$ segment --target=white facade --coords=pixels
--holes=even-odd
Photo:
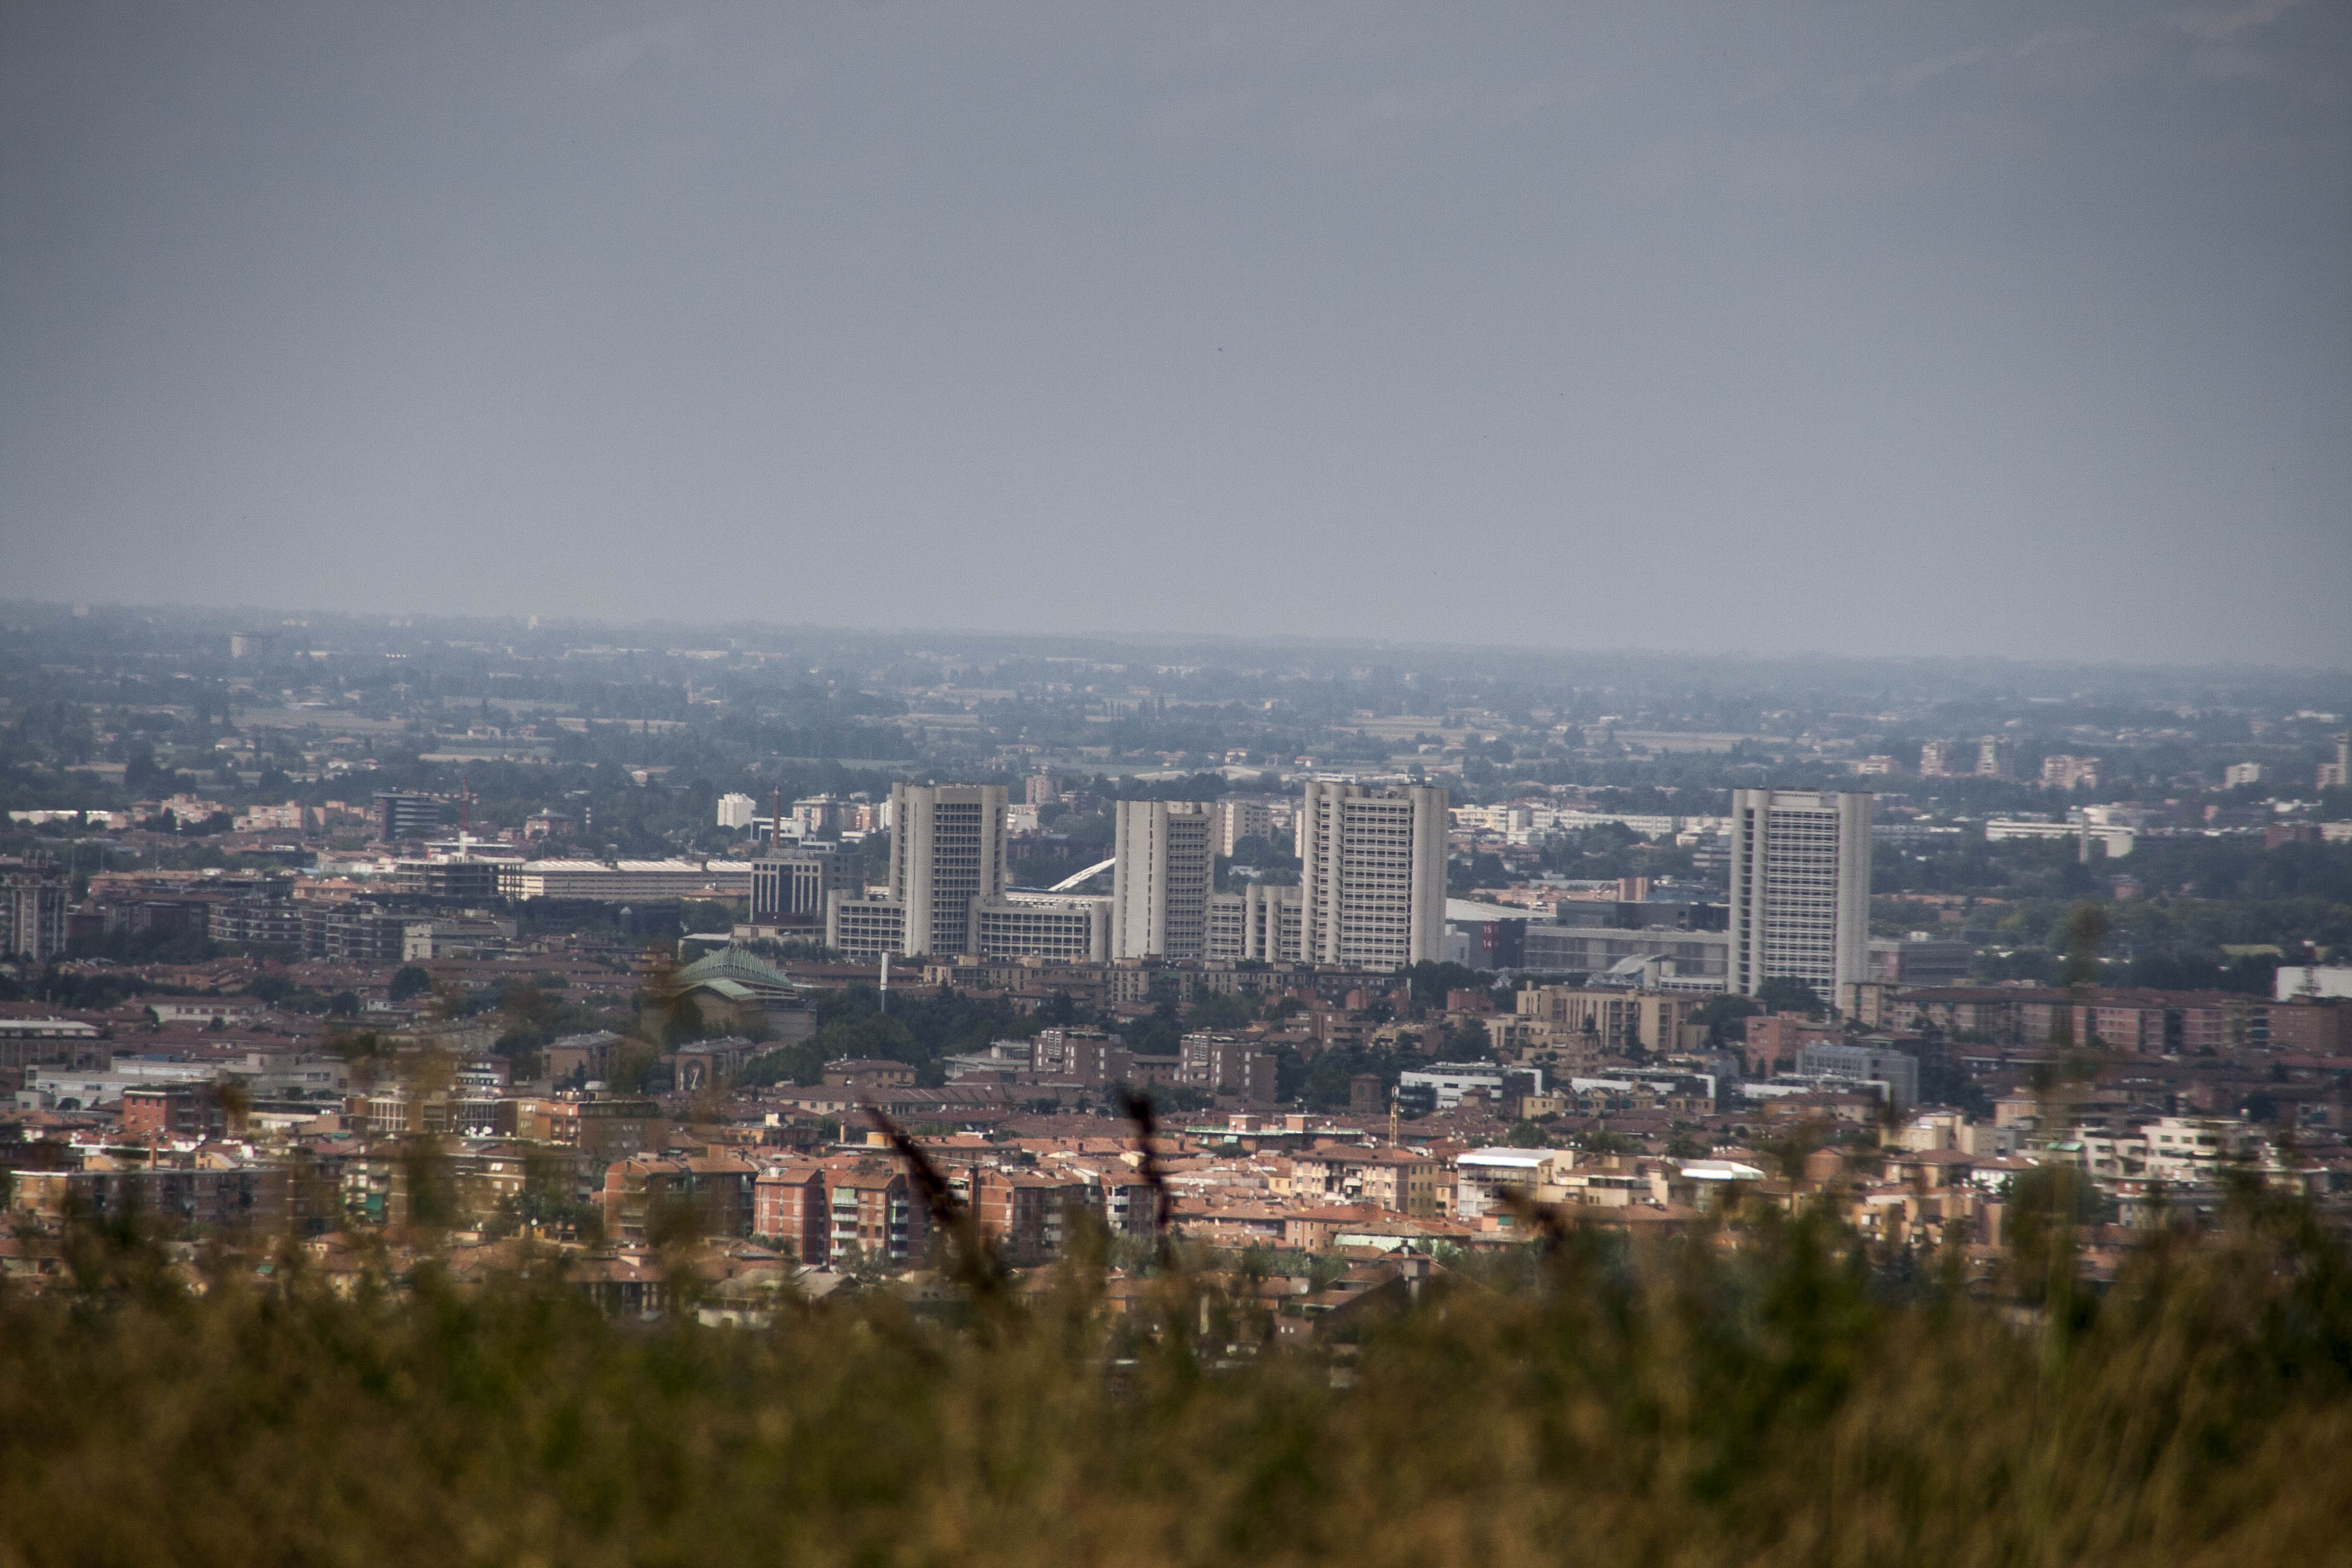
[[[1728,990],[1752,996],[1767,979],[1788,977],[1803,981],[1827,1002],[1845,994],[1844,986],[1867,978],[1872,796],[1867,794],[1741,789],[1733,791],[1730,868]]]
[[[1459,1107],[1467,1092],[1483,1089],[1498,1101],[1514,1079],[1531,1084],[1534,1094],[1543,1094],[1544,1075],[1540,1068],[1440,1062],[1428,1068],[1409,1070],[1400,1074],[1399,1088],[1427,1088],[1433,1092],[1435,1108],[1442,1110]]]
[[[1455,1160],[1456,1195],[1454,1207],[1454,1218],[1473,1222],[1501,1207],[1496,1196],[1498,1190],[1508,1188],[1539,1201],[1544,1188],[1553,1184],[1573,1158],[1568,1152],[1544,1149],[1484,1148],[1461,1153]]]
[[[889,894],[905,908],[903,953],[950,956],[980,952],[978,902],[1001,900],[1005,889],[1004,826],[1009,792],[1002,785],[921,785],[900,784],[893,786]]]
[[[755,800],[746,794],[731,793],[719,796],[716,808],[716,822],[719,826],[733,829],[745,829],[751,827],[757,808]]]
[[[750,861],[624,860],[613,862],[571,859],[548,859],[500,866],[498,875],[500,895],[511,899],[565,899],[611,902],[654,901],[680,898],[740,899],[749,895],[751,867]]]
[[[1255,837],[1272,840],[1275,829],[1273,809],[1267,802],[1236,797],[1230,797],[1216,803],[1216,853],[1230,858],[1234,854],[1234,847],[1244,838]]]
[[[853,962],[876,962],[886,952],[901,956],[1043,957],[1063,962],[1104,962],[1111,955],[1112,900],[1007,892],[1003,847],[1009,793],[1002,785],[894,785],[890,811],[895,824],[888,886],[863,891],[839,888],[825,896],[825,943]]]
[[[2079,820],[2062,823],[1991,817],[1985,822],[1984,834],[1987,842],[2070,839],[2100,843],[2110,859],[2128,856],[2136,846],[2137,831],[2128,826],[2105,825]]]
[[[2301,997],[2352,997],[2352,966],[2298,965],[2279,967],[2274,975],[2275,1001],[2287,1002]]]
[[[1206,955],[1209,898],[1213,886],[1216,816],[1211,807],[1197,802],[1120,801],[1117,805],[1111,921],[1112,955],[1120,958],[1199,959]]]
[[[830,896],[826,910],[825,943],[852,963],[877,962],[883,954],[905,952],[905,910],[898,900],[887,895],[867,895],[836,892]]]
[[[1271,963],[1303,963],[1303,900],[1300,888],[1251,883],[1237,890],[1210,895],[1208,906],[1207,959],[1230,962],[1255,960]]]
[[[2166,1116],[2144,1126],[2140,1131],[2147,1143],[2147,1175],[2155,1179],[2177,1185],[2217,1181],[2222,1171],[2256,1154],[2261,1141],[2256,1130],[2240,1121]]]
[[[1303,866],[1300,883],[1303,962],[1389,970],[1444,957],[1444,868],[1449,816],[1444,787],[1411,786],[1377,791],[1344,783],[1310,782],[1305,786],[1297,839]]]
[[[2099,782],[2099,765],[2096,758],[2061,754],[2045,757],[2042,764],[2042,782],[2045,788],[2072,789],[2078,785],[2096,787]]]
[[[1102,963],[1110,956],[1111,900],[1097,897],[1059,897],[1015,892],[997,900],[984,900],[978,905],[980,952],[982,957],[1039,957],[1064,963]]]

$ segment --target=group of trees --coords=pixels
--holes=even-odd
[[[1751,1016],[1794,1013],[1817,1021],[1830,1015],[1828,1005],[1808,983],[1793,977],[1779,976],[1762,982],[1754,996],[1729,992],[1714,996],[1695,1010],[1692,1020],[1707,1027],[1709,1048],[1722,1048],[1744,1034],[1744,1020]]]
[[[975,1000],[943,986],[935,991],[893,990],[886,1003],[877,987],[861,984],[825,994],[817,1006],[817,1027],[808,1038],[761,1053],[751,1060],[740,1081],[753,1085],[783,1082],[811,1085],[820,1082],[824,1062],[845,1058],[877,1058],[903,1062],[916,1068],[918,1083],[931,1088],[945,1082],[944,1058],[982,1049],[996,1039],[1028,1038],[1052,1020],[1045,1015],[1024,1015],[1003,999]]]
[[[346,989],[326,995],[310,986],[299,984],[280,970],[266,970],[247,983],[243,992],[280,1011],[315,1015],[323,1014],[337,1016],[355,1016],[360,1011],[360,1002],[355,993]]]
[[[2277,945],[2295,963],[2309,945],[2334,950],[2352,949],[2352,845],[2289,843],[2264,849],[2259,837],[2141,838],[2129,858],[2083,865],[2072,843],[1962,841],[1948,848],[1926,850],[1911,846],[1880,854],[1874,865],[1874,892],[1963,894],[1998,901],[1997,950],[1980,958],[1979,973],[1983,979],[2054,980],[2061,967],[2061,928],[2070,910],[2085,900],[2108,904],[2114,933],[2103,977],[2107,984],[2172,989],[2268,990],[2276,961],[2224,952],[2224,947]],[[2115,899],[2111,878],[2126,873],[2145,892]]]

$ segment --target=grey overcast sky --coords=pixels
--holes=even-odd
[[[2342,0],[2140,4],[115,4],[4,0],[0,51],[0,596],[994,629],[1185,631],[1648,647],[2352,664],[2352,9]]]

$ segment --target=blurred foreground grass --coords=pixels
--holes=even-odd
[[[88,1243],[78,1290],[0,1300],[0,1564],[1414,1563],[2215,1563],[2344,1562],[2352,1552],[2352,1293],[2340,1247],[2297,1208],[2250,1209],[2226,1237],[2159,1244],[2095,1300],[2058,1281],[2031,1310],[1928,1285],[1891,1294],[1827,1221],[1778,1221],[1632,1256],[1574,1234],[1520,1280],[1459,1285],[1370,1330],[1345,1356],[1276,1349],[1235,1361],[1226,1310],[1181,1271],[1166,1275],[1144,1323],[1102,1313],[1100,1269],[1073,1263],[1042,1296],[983,1295],[947,1320],[917,1320],[894,1302],[787,1309],[768,1331],[613,1324],[551,1280],[514,1278],[461,1292],[423,1269],[406,1297],[341,1301],[286,1269],[266,1291],[236,1268],[192,1296],[136,1242]]]

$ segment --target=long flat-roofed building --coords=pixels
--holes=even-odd
[[[499,893],[510,899],[554,899],[619,902],[694,898],[733,900],[746,897],[751,889],[751,862],[730,860],[620,860],[549,859],[499,865],[496,873]]]
[[[981,900],[977,906],[980,956],[988,958],[1033,956],[1067,963],[1102,963],[1110,957],[1111,912],[1109,901],[1098,897],[1064,897],[1015,891],[1000,899]]]

